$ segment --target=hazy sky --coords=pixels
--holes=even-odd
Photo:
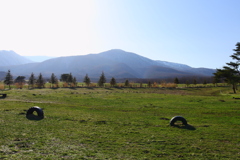
[[[240,41],[240,0],[0,0],[0,50],[12,50],[21,55],[36,55],[59,56],[82,55],[92,53],[97,53],[113,49],[121,49],[127,51],[136,53],[154,60],[161,60],[186,64],[195,67],[221,68],[227,62],[231,61],[230,56],[235,48],[235,44]]]

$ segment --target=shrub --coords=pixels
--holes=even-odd
[[[24,83],[18,82],[20,83],[15,83],[15,87],[19,89],[22,89],[24,85]]]
[[[63,85],[63,87],[68,87],[68,83],[65,82],[61,85]]]
[[[5,89],[4,84],[0,84],[0,90],[4,90]]]
[[[90,83],[89,86],[92,87],[96,87],[96,84],[92,83]]]
[[[153,85],[153,87],[158,88],[156,87],[160,87],[159,86],[157,82],[154,82]]]
[[[177,86],[177,84],[173,83],[169,83],[163,82],[162,84],[161,82],[161,87],[170,88],[176,88]]]
[[[119,82],[118,87],[124,87],[124,85],[120,83]]]

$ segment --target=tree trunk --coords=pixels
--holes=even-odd
[[[236,85],[234,83],[232,88],[234,93],[235,95],[236,93]]]

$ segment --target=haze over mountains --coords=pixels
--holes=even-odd
[[[152,60],[148,58],[129,52],[117,49],[113,49],[108,51],[97,54],[93,54],[74,56],[62,57],[58,57],[49,59],[42,62],[34,62],[12,51],[0,51],[0,71],[8,72],[9,68],[14,76],[19,76],[19,75],[28,77],[33,72],[36,76],[42,73],[44,77],[49,77],[53,73],[59,77],[64,73],[71,73],[81,82],[83,78],[87,73],[90,78],[98,78],[103,71],[107,79],[112,77],[120,79],[125,78],[134,78],[153,79],[174,77],[195,76],[211,76],[215,71],[214,69],[202,68],[193,68],[187,65],[183,64],[169,62],[157,60]]]
[[[23,56],[26,58],[34,62],[42,62],[49,59],[55,58],[57,57],[43,56]]]

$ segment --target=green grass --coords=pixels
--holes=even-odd
[[[14,89],[2,92],[9,94],[6,99],[0,99],[0,159],[177,159],[240,159],[240,112],[239,108],[240,100],[231,98],[240,96],[231,94],[231,88],[225,87],[214,88],[193,88],[171,89],[147,88],[126,88],[122,89],[112,88],[96,88],[90,89],[86,88],[68,89],[70,88],[48,89]],[[39,121],[29,120],[26,117],[26,111],[33,106],[38,106],[44,109],[45,118]],[[169,126],[169,120],[175,115],[180,115],[186,118],[190,126],[186,127],[179,124],[176,128]]]

